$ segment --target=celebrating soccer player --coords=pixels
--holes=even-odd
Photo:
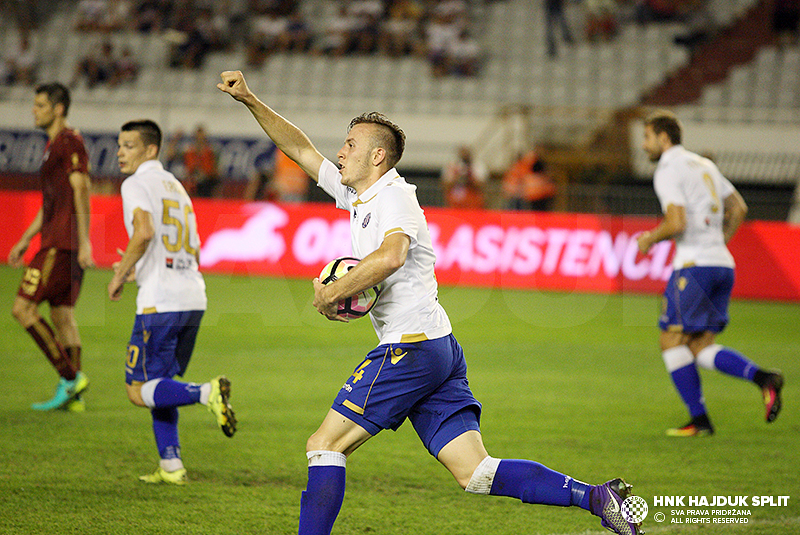
[[[15,268],[23,265],[23,256],[35,235],[41,233],[41,247],[26,269],[13,305],[12,314],[32,337],[60,376],[54,397],[48,401],[31,405],[34,410],[66,409],[81,412],[86,408],[80,393],[88,387],[89,380],[81,370],[81,342],[74,314],[74,308],[79,295],[84,270],[93,265],[91,244],[89,236],[90,218],[89,190],[90,186],[88,157],[83,140],[78,132],[68,127],[66,119],[70,104],[69,89],[58,83],[49,83],[36,87],[33,109],[35,125],[46,132],[48,141],[40,173],[43,198],[42,206],[33,221],[10,251],[8,261]],[[44,300],[49,302],[51,320],[55,330],[39,314],[38,307]]]
[[[300,535],[330,534],[344,498],[346,457],[383,429],[397,429],[408,417],[428,451],[449,470],[467,492],[514,497],[528,503],[581,507],[602,518],[602,525],[619,534],[637,534],[638,526],[623,519],[619,508],[630,487],[619,478],[597,486],[585,484],[532,461],[495,459],[485,451],[479,426],[481,406],[469,389],[463,352],[452,333],[449,318],[438,301],[431,237],[413,185],[409,185],[394,169],[404,150],[405,134],[381,113],[366,113],[352,120],[336,164],[324,158],[303,132],[269,108],[250,91],[240,71],[226,71],[218,88],[244,104],[276,145],[335,199],[337,207],[350,211],[352,253],[362,260],[342,277],[326,285],[314,279],[314,306],[329,319],[339,320],[337,302],[382,283],[384,290],[370,314],[380,344],[358,365],[339,393],[319,428],[307,441],[308,473],[307,489],[302,493],[299,526]]]
[[[659,320],[661,349],[664,362],[674,384],[690,413],[690,420],[684,427],[668,429],[667,435],[681,437],[711,435],[714,431],[705,407],[697,365],[751,381],[761,388],[764,397],[766,422],[773,422],[781,409],[782,374],[765,371],[737,351],[715,343],[715,338],[728,324],[728,307],[734,280],[734,260],[726,245],[736,232],[747,212],[747,205],[734,187],[720,172],[713,162],[687,150],[682,145],[682,127],[675,115],[666,111],[659,111],[646,118],[643,147],[652,162],[659,162],[654,175],[654,187],[665,216],[658,226],[638,237],[639,250],[644,254],[656,243],[673,238],[676,248],[672,273],[664,293],[664,310]]]
[[[157,124],[149,119],[124,123],[119,134],[117,154],[121,171],[129,176],[122,184],[123,215],[129,241],[120,261],[114,265],[114,274],[108,286],[109,299],[119,301],[126,281],[136,281],[138,286],[136,318],[128,347],[126,365],[126,388],[129,399],[135,406],[150,408],[160,463],[156,472],[139,477],[144,482],[182,485],[187,482],[187,472],[181,459],[178,435],[178,407],[200,403],[207,405],[225,434],[231,438],[236,430],[235,415],[229,403],[230,381],[222,375],[203,384],[174,381],[173,376],[183,376],[189,363],[207,302],[204,279],[199,271],[200,244],[192,202],[182,184],[157,160],[163,135]]]

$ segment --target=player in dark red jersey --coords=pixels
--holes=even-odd
[[[67,409],[80,412],[86,408],[79,394],[88,387],[88,378],[81,371],[81,343],[74,315],[74,307],[78,297],[84,270],[93,266],[92,251],[89,235],[89,169],[87,152],[80,134],[67,126],[66,118],[70,102],[69,90],[57,82],[36,87],[33,111],[36,127],[44,130],[49,137],[40,173],[44,203],[33,221],[9,253],[9,264],[15,267],[23,266],[23,256],[35,235],[41,233],[41,248],[26,269],[13,305],[12,314],[29,333],[59,374],[60,378],[54,397],[46,402],[33,404],[32,408],[38,410]],[[38,308],[43,301],[49,301],[51,320],[55,330],[40,316]]]

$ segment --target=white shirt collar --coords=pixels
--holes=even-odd
[[[378,192],[390,182],[395,179],[400,178],[400,176],[396,168],[392,168],[385,173],[371,186],[363,193],[359,195],[357,201],[353,204],[362,204],[368,202],[377,195]]]
[[[163,170],[163,164],[159,160],[156,159],[152,160],[148,160],[140,164],[134,174],[137,174],[145,172],[149,170]]]

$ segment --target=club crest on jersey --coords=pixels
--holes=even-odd
[[[362,228],[366,228],[369,223],[371,217],[371,213],[368,213],[365,217],[362,223]]]
[[[166,266],[167,268],[171,268],[175,267],[172,265],[174,264],[173,259],[168,257],[167,259],[166,257]]]

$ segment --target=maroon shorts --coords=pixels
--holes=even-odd
[[[83,271],[78,262],[78,252],[74,251],[51,248],[39,251],[26,269],[17,294],[38,304],[47,300],[51,306],[67,306],[74,307],[77,301],[81,286],[83,275]]]

